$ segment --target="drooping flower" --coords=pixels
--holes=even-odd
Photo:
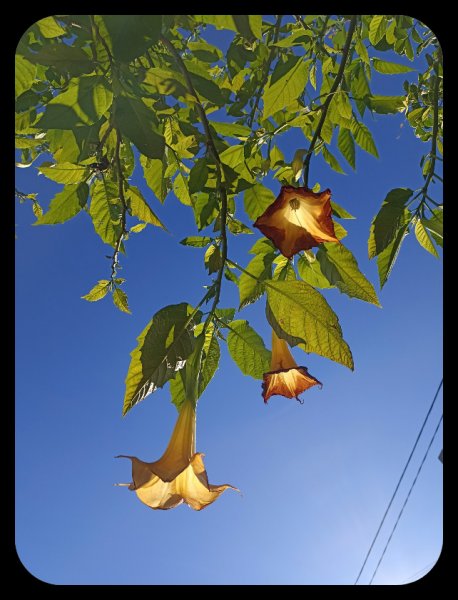
[[[215,485],[209,484],[203,461],[204,454],[196,452],[195,445],[196,423],[196,415],[194,403],[186,400],[181,409],[169,443],[162,457],[158,461],[147,463],[133,456],[119,455],[132,461],[132,484],[121,484],[136,492],[139,499],[153,509],[169,509],[177,506],[184,502],[197,511],[212,503],[228,488],[238,490],[229,484]]]
[[[272,352],[271,371],[263,374],[262,395],[266,404],[272,395],[280,395],[290,398],[295,398],[299,400],[298,395],[317,384],[322,388],[322,383],[308,373],[308,369],[303,366],[298,366],[289,350],[287,342],[277,336],[274,330],[272,330]]]
[[[305,187],[282,186],[280,193],[276,199],[255,222],[254,226],[260,229],[263,234],[271,240],[284,256],[290,258],[299,251],[310,249],[323,242],[339,242],[335,235],[334,226],[332,219],[332,209],[330,201],[331,191],[327,189],[317,194]]]

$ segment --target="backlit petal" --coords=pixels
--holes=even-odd
[[[284,256],[290,258],[299,251],[312,248],[323,242],[339,242],[335,235],[330,201],[331,192],[328,188],[322,192],[316,193],[304,187],[282,186],[279,196],[253,224],[267,237],[271,240]]]

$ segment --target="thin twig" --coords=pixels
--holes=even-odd
[[[334,94],[340,85],[343,78],[345,67],[348,57],[357,19],[357,15],[353,15],[351,20],[345,44],[342,55],[342,58],[337,75],[334,81],[330,91],[323,105],[320,120],[316,129],[304,161],[304,183],[305,187],[308,187],[308,180],[311,157],[321,132],[327,113],[330,104]]]
[[[255,102],[249,118],[247,125],[251,128],[253,123],[256,112],[258,108],[259,102],[263,91],[267,82],[271,64],[275,57],[276,48],[273,44],[274,44],[278,41],[279,33],[280,28],[283,15],[278,15],[276,21],[272,45],[269,53],[267,60],[265,64],[260,84],[255,98]]]

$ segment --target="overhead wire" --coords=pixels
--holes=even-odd
[[[391,507],[412,458],[424,429],[438,396],[443,384],[443,379],[441,380],[438,387],[415,441],[409,456],[397,484],[380,523],[373,539],[364,559],[364,560],[354,584],[356,586],[360,578],[377,539]]]
[[[438,431],[443,419],[443,414],[441,416],[432,437],[424,455],[416,474],[411,486],[393,527],[379,560],[370,580],[369,585],[371,585],[375,577],[389,545],[402,515],[405,507],[410,497],[412,491],[415,486],[416,482],[428,455],[430,449],[434,441],[436,435]]]

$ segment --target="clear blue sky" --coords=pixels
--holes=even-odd
[[[171,234],[152,227],[130,238],[122,262],[132,316],[118,312],[109,297],[93,305],[80,299],[98,280],[109,276],[109,248],[96,237],[88,214],[82,213],[65,225],[34,227],[31,206],[17,205],[16,280],[16,543],[20,560],[34,576],[47,582],[66,584],[340,584],[353,583],[442,375],[442,263],[421,249],[413,236],[407,237],[391,277],[380,295],[382,310],[329,289],[323,293],[337,313],[355,360],[355,373],[324,358],[294,350],[295,358],[325,385],[303,393],[304,405],[278,396],[263,404],[260,382],[242,375],[224,348],[220,368],[198,405],[197,450],[204,452],[211,483],[230,483],[242,489],[242,495],[229,491],[199,514],[185,506],[169,511],[152,511],[127,490],[112,483],[130,481],[130,463],[112,458],[121,452],[152,461],[162,454],[177,416],[166,389],[154,393],[122,419],[121,414],[125,377],[136,338],[153,314],[164,305],[181,302],[197,303],[207,282],[202,251],[178,245],[180,238],[196,233],[192,214],[170,193],[163,207],[152,195],[137,168],[131,182],[139,186]],[[388,191],[395,187],[420,187],[422,180],[418,162],[427,148],[415,137],[402,115],[377,116],[365,118],[377,142],[380,160],[359,151],[356,172],[344,176],[331,171],[321,158],[312,159],[311,181],[332,189],[333,198],[358,218],[343,222],[350,235],[343,242],[353,251],[363,271],[378,288],[375,262],[367,259],[367,240],[370,221]],[[442,546],[442,464],[436,459],[442,446],[441,428],[374,583],[400,584],[436,561]],[[439,398],[406,479],[360,582],[368,581],[442,410]],[[62,187],[38,175],[33,166],[18,173],[17,186],[23,192],[37,192],[43,205]],[[264,300],[240,312],[270,342],[270,329],[264,316]],[[230,256],[245,265],[248,261],[247,250],[260,234],[230,238]],[[372,85],[376,93],[397,94],[406,75],[374,76]],[[305,142],[300,131],[279,137],[279,145],[288,161]],[[222,306],[237,306],[236,286],[225,281]],[[246,221],[241,197],[237,198],[239,215]],[[216,40],[209,27],[209,41]]]

